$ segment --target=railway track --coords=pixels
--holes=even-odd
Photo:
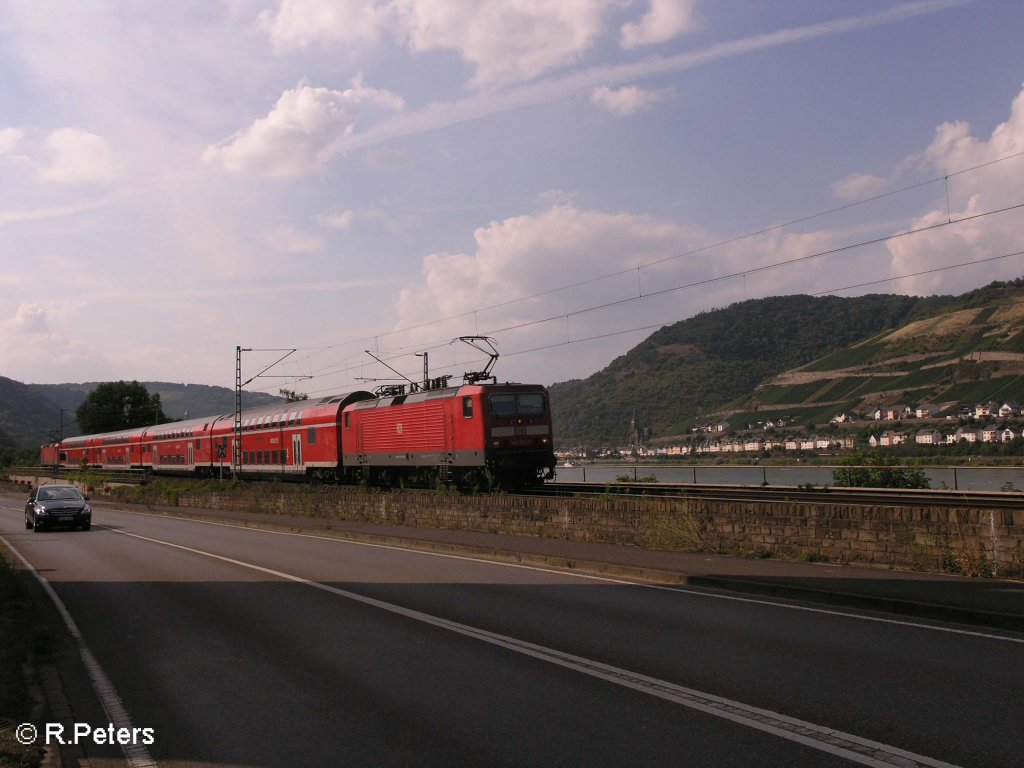
[[[830,487],[824,488],[804,488],[797,486],[734,486],[698,484],[606,483],[549,483],[532,493],[548,496],[587,496],[684,498],[744,502],[788,502],[842,504],[864,506],[931,507],[1018,510],[1024,509],[1024,493],[935,490],[910,490]]]

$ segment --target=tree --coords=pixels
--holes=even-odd
[[[851,487],[926,489],[930,487],[930,482],[922,469],[898,466],[898,457],[875,450],[866,454],[855,452],[845,459],[840,467],[833,471],[833,478],[836,485]]]
[[[83,434],[104,433],[167,422],[171,420],[163,412],[159,393],[151,395],[145,386],[137,381],[128,382],[120,381],[100,384],[89,394],[76,411],[76,419]]]

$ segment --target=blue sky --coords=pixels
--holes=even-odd
[[[291,379],[259,379],[251,386],[273,392],[282,385],[317,395],[367,386],[361,379],[391,376],[365,353],[367,349],[415,380],[427,349],[433,376],[473,369],[477,355],[450,340],[481,333],[498,339],[498,378],[547,384],[592,374],[662,325],[748,298],[795,293],[956,293],[1024,274],[1024,202],[1024,6],[1013,0],[890,2],[650,0],[363,0],[185,0],[174,3],[1,1],[0,33],[0,375],[31,383],[139,378],[233,386],[235,347],[298,350],[271,372]],[[245,379],[281,355],[253,350],[242,358]],[[924,231],[862,247],[847,247],[912,230]]]

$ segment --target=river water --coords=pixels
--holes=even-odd
[[[839,467],[818,465],[756,466],[632,464],[587,464],[568,467],[560,465],[556,468],[558,482],[614,482],[619,476],[627,475],[632,479],[653,475],[661,483],[696,483],[700,484],[794,486],[810,483],[815,486],[842,485],[834,479],[833,472]],[[990,491],[1010,490],[1024,492],[1024,466],[1000,467],[966,465],[954,467],[919,467],[928,478],[932,489],[947,488],[951,490]]]

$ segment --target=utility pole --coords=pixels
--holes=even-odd
[[[241,353],[250,349],[243,350],[240,346],[236,346],[235,403],[234,415],[232,459],[232,475],[235,479],[241,474],[241,434],[242,428],[241,405]]]
[[[242,387],[257,378],[287,378],[310,379],[312,376],[276,376],[266,375],[266,371],[273,367],[295,352],[297,349],[267,349],[245,348],[236,345],[235,404],[232,455],[232,477],[238,477],[241,471],[241,443],[242,428],[241,401]],[[243,382],[241,371],[241,352],[285,352],[285,354],[253,376]]]

